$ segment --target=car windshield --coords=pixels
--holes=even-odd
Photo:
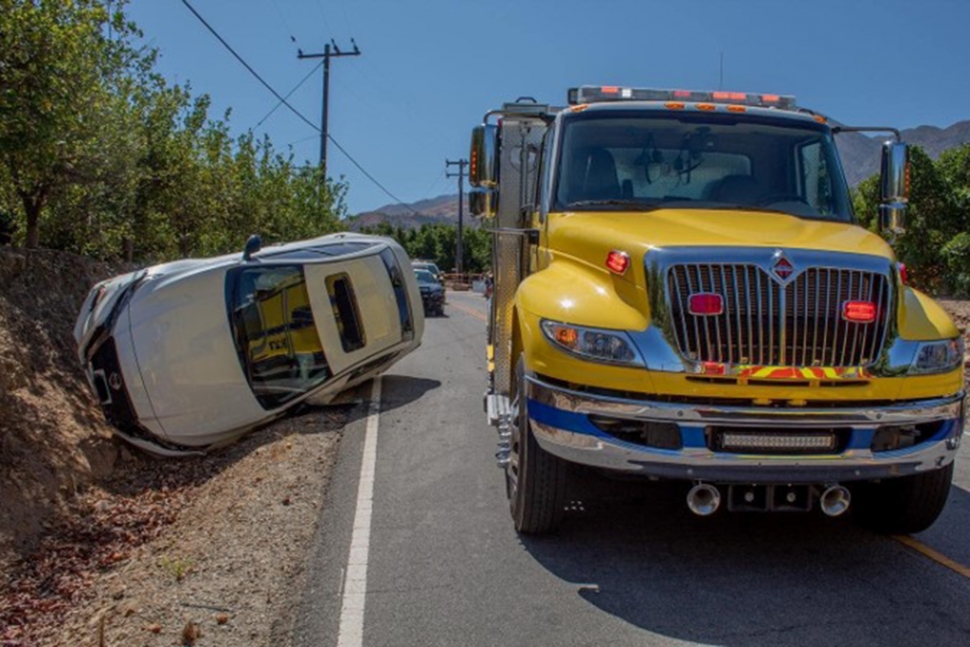
[[[667,113],[658,114],[630,111],[577,113],[565,123],[553,203],[554,211],[604,210],[639,211],[661,208],[740,209],[784,213],[804,218],[849,221],[853,219],[847,190],[829,129],[816,124],[798,122],[779,125],[781,120],[716,114],[672,116]]]
[[[427,270],[420,269],[416,269],[415,272],[416,277],[419,283],[437,283],[433,275]]]

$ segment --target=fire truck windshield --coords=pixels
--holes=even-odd
[[[553,186],[552,209],[558,211],[609,210],[645,211],[658,208],[739,209],[786,213],[802,218],[853,221],[848,192],[831,135],[826,127],[807,122],[750,116],[690,113],[675,115],[629,110],[570,114],[564,123],[556,179]]]

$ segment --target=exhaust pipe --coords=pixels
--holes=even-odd
[[[851,496],[849,490],[843,486],[839,485],[833,485],[824,490],[820,498],[820,506],[823,513],[827,516],[832,517],[836,517],[841,515],[847,511],[851,502]]]
[[[719,508],[721,500],[721,495],[719,491],[714,485],[700,483],[691,488],[687,496],[687,504],[691,512],[699,516],[708,516],[713,514]]]

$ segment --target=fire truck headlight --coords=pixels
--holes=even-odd
[[[543,319],[541,327],[546,338],[557,348],[587,360],[613,364],[636,366],[645,366],[644,362],[639,352],[625,332],[584,327],[551,321]]]
[[[954,370],[963,364],[965,352],[965,343],[962,337],[955,339],[921,343],[917,351],[915,358],[909,370],[909,374],[928,374],[945,373]]]

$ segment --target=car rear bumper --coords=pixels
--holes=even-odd
[[[537,377],[528,377],[529,414],[537,441],[547,451],[567,461],[600,468],[663,478],[758,483],[817,483],[876,479],[903,476],[944,466],[954,459],[963,433],[966,412],[965,395],[878,406],[788,407],[744,407],[629,399],[580,392],[549,383]],[[717,449],[712,438],[723,429],[768,435],[811,435],[836,428],[842,440],[837,451],[817,454],[736,452]],[[638,423],[658,423],[680,440],[667,448],[647,445],[627,435],[620,437],[604,430],[620,424],[625,429]],[[915,445],[903,448],[873,451],[877,432],[919,426],[923,434]]]

